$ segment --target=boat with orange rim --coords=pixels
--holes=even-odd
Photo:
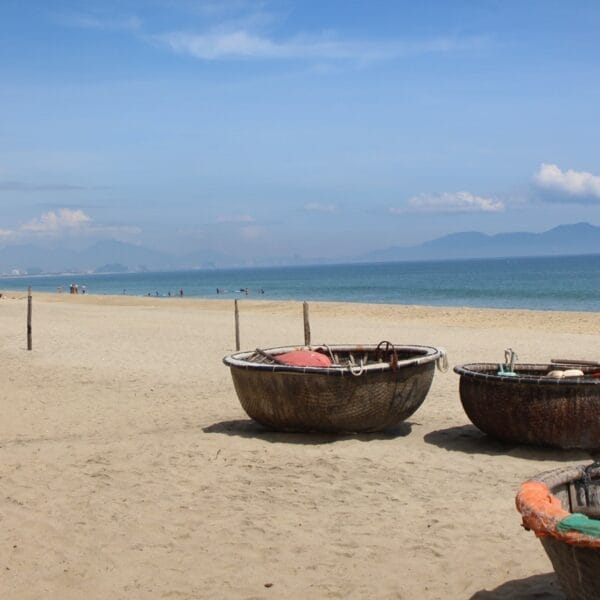
[[[522,517],[523,527],[527,530],[532,530],[539,539],[552,563],[561,586],[569,599],[582,600],[598,600],[600,596],[600,495],[600,461],[587,466],[583,465],[557,469],[540,474],[522,484],[516,498],[516,506]]]

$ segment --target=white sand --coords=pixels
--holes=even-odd
[[[26,352],[26,302],[22,293],[6,293],[0,301],[0,370],[1,382],[0,457],[0,597],[13,599],[44,598],[471,598],[562,597],[540,543],[522,528],[513,501],[520,482],[537,472],[569,463],[590,462],[590,454],[505,445],[481,435],[468,421],[458,398],[458,375],[437,373],[427,400],[404,426],[390,433],[340,437],[266,432],[245,417],[221,358],[233,350],[233,307],[230,301],[53,295],[34,296],[33,352]],[[541,362],[557,356],[600,360],[600,315],[313,303],[310,310],[314,343],[395,342],[446,346],[451,364],[502,360],[504,347],[513,346],[523,362]],[[302,304],[245,301],[241,302],[242,348],[302,343]]]

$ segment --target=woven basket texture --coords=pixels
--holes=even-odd
[[[580,378],[568,380],[553,380],[542,376],[557,365],[523,364],[517,365],[515,371],[521,376],[515,377],[497,377],[498,365],[480,363],[454,368],[461,375],[459,388],[462,405],[468,417],[479,429],[496,438],[510,443],[544,445],[567,449],[592,449],[600,447],[600,379]]]
[[[435,356],[429,362],[392,369],[386,366],[378,371],[365,370],[360,376],[353,376],[349,370],[330,372],[326,369],[305,372],[301,368],[280,370],[246,368],[230,365],[234,386],[242,407],[251,418],[272,429],[285,431],[354,432],[368,432],[384,430],[396,426],[410,416],[421,406],[431,386],[435,368]]]

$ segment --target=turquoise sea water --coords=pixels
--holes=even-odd
[[[88,293],[99,294],[157,295],[165,298],[178,296],[181,288],[186,296],[222,299],[245,298],[244,288],[248,288],[248,298],[271,300],[307,300],[428,305],[540,309],[548,310],[600,311],[600,254],[584,256],[433,261],[417,262],[235,269],[66,276],[14,277],[0,279],[0,289],[25,290],[30,284],[34,291],[56,291],[59,286],[68,294],[70,283],[86,286]]]

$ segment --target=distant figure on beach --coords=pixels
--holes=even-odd
[[[182,288],[180,288],[179,293],[180,297],[183,297],[184,293]]]
[[[168,297],[171,297],[171,293],[169,289],[168,293]]]
[[[263,288],[260,289],[260,294],[264,294],[265,293]]]
[[[86,286],[84,285],[82,285],[82,294],[85,294],[86,292]]]

